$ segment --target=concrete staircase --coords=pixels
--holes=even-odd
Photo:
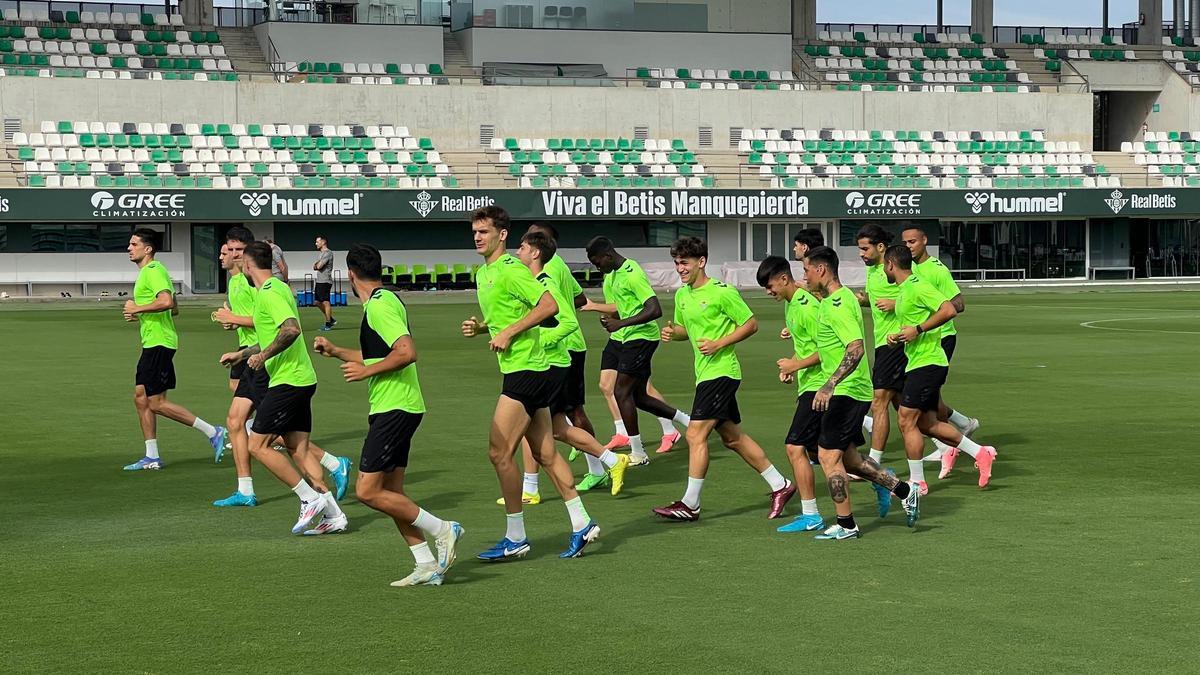
[[[228,58],[241,79],[257,79],[269,77],[269,69],[264,55],[264,51],[257,38],[252,28],[230,27],[222,27],[219,32]]]
[[[494,162],[494,157],[483,151],[462,151],[440,152],[442,158],[449,168],[452,175],[458,179],[461,187],[466,188],[490,188],[517,187],[517,181],[510,178],[507,172],[507,166],[502,166]]]
[[[447,76],[458,76],[463,77],[475,75],[466,55],[454,34],[449,29],[445,29],[443,35],[443,67]]]
[[[1159,187],[1163,184],[1160,176],[1150,176],[1145,167],[1137,165],[1134,161],[1133,156],[1125,153],[1106,151],[1097,151],[1092,153],[1095,162],[1106,167],[1111,175],[1119,176],[1122,187]]]

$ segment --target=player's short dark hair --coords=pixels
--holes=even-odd
[[[928,238],[930,234],[926,227],[919,224],[914,223],[910,223],[903,226],[902,232],[903,231],[915,230],[920,232]]]
[[[146,228],[138,228],[133,231],[132,235],[137,237],[143,244],[152,248],[156,255],[162,248],[162,234],[154,229]]]
[[[793,241],[807,245],[810,249],[825,246],[824,237],[821,231],[816,228],[807,228],[797,232]]]
[[[912,262],[912,255],[910,249],[903,244],[889,246],[884,255],[886,261],[892,262],[899,268],[905,270],[911,270]]]
[[[510,217],[507,211],[499,206],[491,205],[477,210],[472,213],[471,218],[472,223],[484,220],[490,220],[493,227],[497,230],[509,230],[511,224]]]
[[[616,252],[612,241],[608,237],[602,236],[596,236],[587,244],[586,253],[589,258],[599,255],[606,254],[612,254]]]
[[[354,272],[355,276],[366,281],[380,281],[382,272],[382,261],[380,252],[374,247],[368,244],[354,243],[346,254],[346,264],[348,269]]]
[[[538,250],[540,254],[540,258],[543,264],[550,260],[554,255],[557,249],[556,243],[548,234],[538,231],[526,232],[521,241]]]
[[[316,234],[315,238],[324,240],[328,245],[329,240],[324,234]]]
[[[671,246],[670,251],[672,258],[707,258],[708,254],[708,249],[706,241],[700,238],[692,236],[684,236],[676,240]]]
[[[269,244],[263,241],[258,241],[247,244],[243,257],[252,261],[256,268],[263,270],[270,270],[272,265],[272,250]]]
[[[226,242],[231,241],[237,241],[248,245],[256,240],[252,232],[248,229],[242,226],[232,226],[227,232],[225,238]]]
[[[757,283],[765,289],[771,280],[783,274],[792,275],[790,264],[785,258],[779,256],[769,255],[760,264],[757,274]]]
[[[537,222],[532,224],[528,227],[531,229],[537,228],[536,229],[545,233],[556,243],[559,237],[558,231],[552,224],[545,222]]]
[[[871,245],[876,245],[881,244],[890,245],[893,239],[893,235],[878,224],[871,223],[863,226],[857,234],[855,241],[866,238]]]
[[[839,260],[836,251],[829,247],[823,246],[819,246],[809,250],[804,258],[812,264],[822,264],[826,265],[834,276],[837,277]]]

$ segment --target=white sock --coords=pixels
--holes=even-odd
[[[299,483],[292,487],[292,491],[304,502],[313,502],[320,498],[320,494],[315,491],[304,479],[301,479]]]
[[[691,419],[689,415],[681,410],[677,410],[673,420],[677,424],[686,427],[690,424]]]
[[[958,449],[965,452],[973,458],[977,456],[982,447],[975,442],[964,435],[959,443]]]
[[[253,483],[253,478],[248,476],[246,477],[238,477],[237,482],[237,489],[238,493],[244,496],[250,496],[254,494]]]
[[[870,449],[869,453],[869,457],[878,463],[882,463],[883,450]]]
[[[326,509],[324,513],[325,517],[335,517],[344,515],[343,511],[340,508],[332,492],[328,492],[323,494],[326,504]]]
[[[966,428],[970,422],[970,418],[957,411],[951,410],[949,417],[949,422],[959,429],[960,431]]]
[[[689,477],[687,483],[687,487],[684,495],[681,501],[687,506],[692,509],[698,509],[700,505],[700,495],[703,485],[705,479],[701,478],[695,478]]]
[[[615,429],[617,435],[628,436],[625,424],[622,418],[615,421]]]
[[[630,443],[631,451],[631,455],[638,458],[643,458],[647,457],[646,453],[643,446],[640,434],[628,436]]]
[[[605,450],[597,461],[601,463],[603,467],[610,468],[610,469],[616,465],[618,461],[618,456],[612,450]]]
[[[539,476],[537,472],[532,473],[523,473],[523,492],[529,494],[534,494],[539,492]]]
[[[910,482],[925,482],[923,463],[922,460],[908,460],[909,474]]]
[[[585,454],[585,457],[587,464],[589,474],[594,475],[601,476],[605,474],[605,465],[598,458]]]
[[[787,481],[777,469],[776,469],[773,464],[759,474],[767,481],[771,488],[772,492],[777,491],[783,488],[787,485]]]
[[[340,466],[338,458],[330,453],[325,452],[321,458],[320,463],[322,467],[331,472],[336,471]]]
[[[819,515],[819,512],[816,499],[806,500],[801,499],[802,515]]]
[[[675,431],[672,419],[661,418],[657,418],[662,430],[663,435],[668,435]]]
[[[160,458],[157,439],[145,440],[145,456],[152,459],[158,459]]]
[[[525,540],[526,536],[523,516],[523,512],[506,514],[506,538],[513,542],[521,542]]]
[[[590,519],[581,499],[578,495],[577,497],[565,502],[570,518],[572,525],[572,531],[576,532],[584,528],[590,521]]]
[[[217,432],[215,427],[198,417],[197,417],[193,423],[192,427],[200,431],[206,435],[206,437],[211,438],[215,436]]]
[[[252,427],[254,422],[254,418],[251,418],[246,421],[245,425],[245,429],[248,436],[252,431]]]
[[[869,433],[873,433],[873,419],[869,414],[863,418],[862,427]]]
[[[412,524],[416,527],[426,532],[435,536],[441,533],[446,525],[446,522],[434,516],[423,509],[419,509],[418,515]]]
[[[427,542],[423,542],[414,546],[410,546],[410,550],[414,556],[415,562],[419,565],[430,565],[436,562],[435,558]]]

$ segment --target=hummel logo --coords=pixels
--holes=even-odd
[[[270,200],[269,194],[265,193],[244,193],[240,195],[241,203],[248,208],[249,214],[254,217],[261,215],[262,209]]]
[[[987,193],[979,192],[970,192],[965,194],[964,195],[964,199],[971,207],[973,214],[980,214],[983,206],[991,196]]]

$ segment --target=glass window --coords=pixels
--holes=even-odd
[[[104,224],[76,223],[69,224],[53,223],[37,223],[33,224],[10,224],[5,226],[4,242],[0,249],[9,252],[61,252],[76,253],[99,252],[122,252],[126,250],[130,236],[135,228],[148,227],[165,233],[163,239],[163,251],[171,251],[169,230],[165,225],[108,223]]]
[[[1037,279],[1079,277],[1085,276],[1086,253],[1084,243],[1087,224],[1083,221],[1002,221],[989,223],[977,222],[942,222],[939,240],[939,258],[950,268],[956,270],[1023,270],[1028,277]],[[998,273],[993,277],[1006,278],[1006,274]]]

